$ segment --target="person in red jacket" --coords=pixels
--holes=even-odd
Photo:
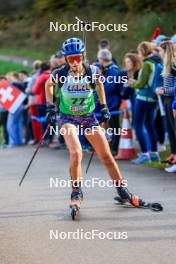
[[[48,78],[49,78],[50,72],[50,64],[47,62],[43,62],[41,65],[40,73],[32,89],[32,92],[34,96],[34,104],[30,106],[30,111],[32,119],[32,126],[35,143],[39,142],[45,129],[47,125],[43,118],[46,114],[46,108],[45,89],[45,83]]]

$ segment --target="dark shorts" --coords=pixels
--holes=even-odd
[[[94,114],[95,113],[92,113],[80,116],[77,116],[61,113],[59,115],[59,124],[60,128],[65,124],[67,123],[72,124],[79,127],[87,128],[91,128],[99,125],[99,123]]]

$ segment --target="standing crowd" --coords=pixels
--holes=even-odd
[[[105,78],[104,86],[107,104],[109,111],[114,113],[109,120],[109,127],[118,129],[120,126],[120,116],[118,113],[122,100],[130,99],[132,108],[131,115],[132,124],[140,149],[140,151],[136,159],[132,160],[132,163],[137,165],[153,161],[165,163],[169,165],[165,168],[166,172],[176,172],[176,34],[170,38],[164,35],[159,35],[156,39],[151,42],[143,41],[138,45],[136,50],[131,50],[124,56],[122,69],[119,67],[118,62],[112,55],[109,41],[104,39],[99,42],[97,58],[94,63]],[[9,147],[18,146],[26,144],[37,144],[41,138],[47,126],[45,117],[46,111],[45,84],[53,70],[63,66],[67,63],[61,49],[54,55],[52,55],[49,61],[34,61],[32,74],[29,75],[26,71],[16,72],[9,72],[4,76],[0,76],[0,81],[4,79],[9,81],[15,87],[27,95],[26,99],[19,107],[15,113],[11,113],[7,111],[0,105],[0,126],[3,132],[3,147]],[[53,149],[65,148],[64,138],[60,135],[56,138],[48,135],[44,144]],[[110,144],[112,155],[117,155],[120,135],[112,134]],[[165,160],[160,160],[159,152],[166,149],[166,143],[169,143],[170,149],[170,156]],[[83,150],[89,150],[90,146],[84,137],[80,137]],[[120,78],[127,77],[127,82],[117,82],[112,77]],[[94,112],[98,115],[100,110],[98,99],[96,99],[96,107]],[[59,90],[56,89],[54,96],[57,102],[59,101]],[[109,75],[113,79],[111,82],[106,81]],[[95,98],[97,97],[95,92]]]

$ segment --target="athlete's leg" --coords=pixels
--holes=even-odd
[[[64,136],[65,142],[68,148],[70,156],[70,175],[72,180],[80,182],[82,174],[81,164],[82,156],[82,150],[81,146],[77,133],[76,126],[72,124],[64,124],[61,129],[62,133]]]
[[[137,207],[141,206],[144,204],[143,200],[138,197],[139,196],[134,195],[125,187],[123,181],[122,183],[123,178],[122,177],[119,169],[111,153],[109,145],[105,136],[101,131],[101,127],[99,126],[94,131],[88,135],[89,134],[85,134],[88,140],[94,148],[103,164],[105,165],[109,173],[109,174],[116,185],[117,188],[116,188],[119,195],[122,199],[123,200],[128,202]]]
[[[97,126],[96,129],[92,130],[92,132],[85,133],[85,135],[88,140],[95,150],[98,156],[107,169],[109,173],[109,174],[113,180],[119,182],[117,181],[122,180],[122,177],[119,169],[117,164],[112,155],[110,149],[109,144],[105,136],[102,132],[101,127]]]
[[[70,204],[72,219],[74,219],[76,214],[79,210],[80,206],[83,196],[81,188],[81,181],[82,171],[81,166],[82,154],[82,150],[77,133],[76,126],[72,124],[68,123],[66,123],[61,127],[61,131],[62,131],[64,136],[65,142],[68,148],[70,156],[70,175],[72,182],[72,188]]]

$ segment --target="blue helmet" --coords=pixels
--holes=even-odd
[[[66,40],[65,40],[62,46],[63,53],[65,56],[75,54],[83,53],[85,50],[85,46],[81,39],[77,38],[70,38]]]

